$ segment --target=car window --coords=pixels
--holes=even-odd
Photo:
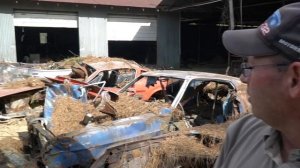
[[[134,79],[135,77],[136,72],[135,69],[118,69],[114,70],[108,70],[99,72],[96,77],[89,82],[90,83],[94,83],[104,81],[106,82],[106,87],[119,87],[119,88],[124,86],[130,81]]]
[[[89,65],[87,63],[86,66],[85,65],[88,75],[89,76],[97,70],[95,69]]]
[[[135,78],[136,70],[134,69],[121,69],[116,71],[118,71],[116,82],[116,84],[115,85],[120,88],[124,86],[129,82]]]
[[[89,84],[100,82],[104,80],[104,76],[108,76],[105,74],[109,73],[106,71],[101,71],[103,72],[99,72],[96,77],[89,81],[88,83],[91,83]]]
[[[145,76],[140,76],[137,81],[136,81],[129,86],[126,86],[128,92],[134,92],[133,94],[136,96],[141,98],[146,101],[155,101],[157,100],[168,101],[172,102],[176,96],[184,80],[182,79],[173,78],[169,77],[146,76]]]
[[[235,95],[236,97],[235,91],[230,83],[208,80],[192,80],[186,89],[180,102],[180,106],[182,106],[184,110],[186,117],[190,122],[191,125],[196,126],[211,123],[221,123],[226,121],[229,116],[233,115],[234,111],[235,111],[234,107],[237,107],[235,100]]]

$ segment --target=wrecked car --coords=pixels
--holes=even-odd
[[[7,120],[11,118],[21,117],[30,112],[35,111],[40,111],[43,109],[34,104],[30,102],[37,100],[33,95],[40,92],[44,89],[45,85],[40,79],[26,76],[20,70],[15,68],[8,64],[5,64],[8,66],[1,66],[0,69],[2,70],[0,73],[0,121]]]
[[[80,100],[80,102],[87,102],[86,94],[86,90],[79,85],[71,85],[71,87],[66,87],[62,85],[54,85],[47,88],[45,104],[43,116],[39,118],[29,118],[28,121],[31,138],[31,146],[40,158],[41,163],[49,167],[88,167],[92,166],[101,167],[113,167],[105,156],[109,155],[110,151],[116,148],[120,145],[125,145],[155,138],[166,135],[171,132],[181,130],[189,129],[197,126],[201,127],[210,124],[224,123],[236,118],[240,115],[249,111],[250,106],[247,100],[246,87],[238,78],[222,75],[209,73],[186,71],[164,70],[144,73],[129,83],[120,90],[118,94],[127,94],[134,97],[141,98],[146,90],[133,90],[131,86],[144,83],[144,88],[150,88],[156,85],[160,86],[161,90],[152,96],[151,101],[163,101],[169,104],[169,107],[161,107],[158,113],[151,111],[126,118],[119,118],[109,122],[98,123],[91,120],[91,115],[87,115],[86,109],[78,113],[82,116],[81,121],[85,125],[69,132],[57,134],[53,133],[53,128],[58,125],[54,123],[55,106],[53,105],[58,97],[57,95],[71,95],[73,99]],[[119,157],[114,157],[114,159],[122,159]],[[66,126],[71,127],[70,123]]]
[[[149,70],[132,61],[123,60],[125,61],[117,60],[113,60],[108,62],[102,61],[94,63],[79,63],[72,66],[72,73],[67,76],[59,76],[54,79],[58,82],[62,82],[66,79],[70,80],[71,83],[76,84],[91,84],[96,83],[102,81],[106,81],[106,87],[122,87],[130,81],[144,72]]]
[[[100,92],[100,88],[104,86],[103,90],[109,91],[115,94],[121,87],[125,86],[128,82],[132,80],[141,74],[141,73],[149,71],[149,69],[141,66],[133,61],[131,61],[120,59],[116,59],[118,60],[102,61],[91,63],[77,63],[71,67],[72,73],[66,76],[57,76],[54,78],[47,78],[52,81],[58,83],[62,83],[66,81],[72,84],[82,85],[87,87],[88,91],[88,97],[91,98],[97,97],[102,90]]]
[[[241,82],[238,78],[219,74],[202,72],[169,70],[162,70],[158,71],[147,72],[136,78],[118,92],[121,93],[126,93],[132,96],[135,96],[144,100],[146,99],[151,100],[158,100],[162,99],[168,102],[172,103],[171,108],[180,108],[184,113],[186,117],[192,117],[200,111],[201,111],[204,118],[214,118],[218,112],[222,112],[223,116],[219,115],[219,120],[223,122],[227,115],[231,115],[232,109],[233,109],[235,113],[239,113],[249,111],[250,105],[248,101],[246,90],[246,85]],[[147,89],[134,89],[136,88],[141,88],[143,87]],[[143,85],[139,87],[136,87],[136,85]],[[156,93],[152,91],[156,89]],[[209,114],[204,114],[205,111]]]
[[[134,141],[117,143],[109,147],[104,154],[91,165],[91,168],[110,167],[155,168],[193,167],[199,167],[212,168],[219,154],[220,150],[219,150],[222,144],[228,124],[203,125],[203,126],[194,127],[184,131],[179,131],[171,132],[161,135],[143,138]]]

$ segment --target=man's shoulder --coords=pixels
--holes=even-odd
[[[251,114],[249,114],[242,117],[233,123],[228,127],[227,132],[226,138],[220,155],[215,165],[215,168],[240,167],[256,167],[264,162],[266,164],[270,164],[264,161],[267,159],[264,153],[264,138],[266,134],[270,133],[271,128],[261,120],[257,118]]]
[[[227,134],[227,136],[230,136],[241,139],[248,138],[246,137],[251,136],[252,139],[263,139],[264,136],[270,133],[270,132],[272,128],[265,123],[261,120],[257,118],[251,114],[247,114],[231,124],[228,129]]]
[[[260,119],[259,119],[256,117],[251,113],[250,113],[248,114],[247,114],[243,116],[231,124],[229,127],[232,127],[233,129],[237,128],[244,129],[253,129],[264,128],[262,129],[266,128],[270,128],[270,126],[268,126],[265,122]]]

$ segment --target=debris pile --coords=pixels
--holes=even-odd
[[[127,60],[122,58],[110,57],[101,57],[91,56],[87,56],[85,57],[73,57],[65,59],[61,61],[57,62],[50,61],[44,64],[41,64],[34,66],[34,68],[39,69],[49,69],[47,70],[54,69],[71,69],[71,67],[78,63],[85,63],[90,64],[88,63],[105,62],[118,61],[131,63],[132,64],[137,64],[136,62]]]
[[[52,124],[53,128],[51,129],[54,134],[58,135],[80,129],[84,127],[85,126],[81,124],[81,122],[84,118],[85,115],[89,113],[95,115],[99,114],[93,106],[87,103],[83,103],[71,97],[67,96],[60,96],[56,98],[55,103],[54,110],[52,116]]]
[[[150,156],[146,164],[146,168],[162,168],[185,167],[199,167],[208,168],[212,167],[220,151],[220,148],[225,137],[225,131],[229,124],[224,124],[216,125],[212,124],[208,124],[198,128],[199,135],[193,135],[186,131],[180,132],[172,136],[168,137],[164,140],[157,146],[153,147],[151,151]]]
[[[82,122],[86,114],[91,114],[95,119],[96,123],[102,123],[106,121],[111,121],[114,119],[118,119],[125,118],[147,113],[148,112],[152,112],[158,114],[161,107],[169,107],[170,104],[163,102],[159,101],[151,102],[145,102],[136,98],[137,97],[126,96],[125,94],[121,94],[119,98],[116,102],[110,101],[109,103],[116,111],[116,117],[102,113],[100,109],[91,104],[87,103],[83,103],[69,96],[60,96],[56,98],[55,103],[54,110],[52,116],[52,124],[53,128],[51,130],[55,135],[59,135],[65,133],[84,128],[84,125],[80,122]]]
[[[37,168],[35,160],[29,157],[29,153],[28,155],[25,154],[29,151],[25,151],[24,146],[26,146],[28,141],[28,137],[27,126],[26,120],[24,118],[22,119],[12,119],[10,120],[4,124],[2,123],[0,127],[0,131],[1,135],[0,140],[0,167],[28,167]]]

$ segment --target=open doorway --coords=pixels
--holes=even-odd
[[[157,52],[156,54],[157,49],[156,45],[156,41],[109,41],[109,56],[114,57],[119,57],[136,61],[137,62],[143,64],[152,64],[152,65],[156,64],[156,60]]]
[[[16,39],[17,57],[17,61],[22,62],[41,63],[51,61],[58,61],[75,55],[79,55],[79,41],[78,28],[57,28],[35,27],[24,27],[16,26],[15,29]]]

